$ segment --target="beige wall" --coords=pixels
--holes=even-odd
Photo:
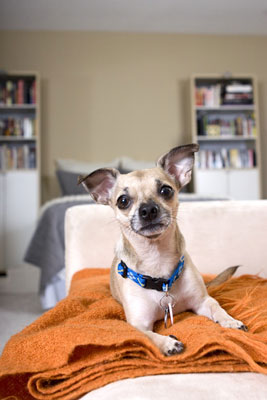
[[[192,73],[222,73],[226,72],[254,74],[258,77],[262,142],[262,152],[264,176],[267,177],[267,164],[264,160],[267,148],[267,37],[247,36],[226,36],[102,33],[76,32],[13,32],[1,31],[0,36],[1,69],[24,70],[35,70],[40,72],[42,81],[42,168],[44,199],[58,195],[54,175],[54,159],[59,158],[72,158],[82,160],[106,162],[122,155],[127,155],[138,159],[153,160],[170,147],[190,141],[190,120],[188,106],[188,81]],[[264,181],[264,193],[267,198],[267,182]]]

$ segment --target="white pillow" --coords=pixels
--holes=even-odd
[[[56,169],[59,170],[84,174],[89,174],[95,170],[101,168],[108,168],[108,167],[112,168],[116,168],[118,169],[120,164],[120,160],[117,158],[108,163],[101,162],[99,163],[92,163],[69,159],[58,159],[55,161],[56,165]]]
[[[120,160],[120,168],[127,171],[132,171],[141,169],[145,169],[154,168],[156,165],[157,164],[153,161],[143,161],[135,160],[131,158],[127,157],[121,157]]]

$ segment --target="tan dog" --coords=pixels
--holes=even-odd
[[[165,355],[179,354],[185,346],[173,336],[163,336],[152,331],[155,321],[165,318],[165,326],[169,316],[172,322],[173,315],[190,309],[197,314],[205,316],[224,327],[247,330],[246,326],[240,321],[234,319],[221,308],[217,301],[209,296],[202,278],[186,251],[184,239],[177,224],[178,200],[178,191],[190,181],[194,160],[194,152],[198,151],[198,145],[192,144],[175,148],[159,159],[155,168],[136,171],[123,175],[116,170],[104,168],[97,170],[80,180],[96,202],[110,205],[113,209],[121,229],[121,236],[116,247],[116,254],[111,270],[111,280],[110,285],[112,294],[117,301],[123,305],[127,320],[132,325],[146,334]]]

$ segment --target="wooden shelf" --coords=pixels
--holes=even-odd
[[[214,141],[253,141],[257,140],[257,137],[249,136],[230,136],[224,135],[226,136],[197,136],[197,140],[200,142],[201,141],[205,142]]]
[[[197,111],[223,111],[221,112],[230,111],[253,111],[255,110],[255,106],[253,105],[221,105],[219,106],[214,106],[210,107],[206,106],[194,106]]]
[[[191,126],[192,142],[198,143],[200,147],[196,159],[193,177],[193,191],[202,195],[210,194],[245,200],[254,199],[260,199],[262,195],[261,174],[260,131],[258,109],[258,97],[256,80],[254,76],[242,75],[227,77],[213,74],[204,76],[202,74],[192,76],[190,82],[191,114]],[[237,104],[222,104],[227,101],[232,102],[241,101]],[[246,102],[252,104],[241,104]]]
[[[226,168],[198,168],[199,171],[213,171],[211,172],[222,171],[228,172],[235,171],[257,171],[258,169],[257,167],[247,168],[242,167],[238,168],[239,167],[234,168],[230,168],[228,167]]]
[[[35,137],[30,137],[32,138],[25,137],[21,137],[5,136],[0,136],[0,142],[22,142],[35,141],[38,139]]]
[[[0,119],[1,125],[0,150],[0,269],[5,271],[11,268],[19,268],[24,265],[23,258],[38,218],[41,194],[40,188],[40,81],[38,73],[32,72],[21,71],[17,72],[8,72],[0,77]]]
[[[37,106],[36,104],[11,104],[13,105],[0,104],[0,110],[35,110]]]
[[[8,169],[2,170],[0,168],[0,172],[1,174],[12,173],[19,173],[30,172],[37,171],[37,169],[35,168],[22,168],[14,169],[10,169],[6,168]]]

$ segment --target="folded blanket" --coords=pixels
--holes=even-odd
[[[109,270],[82,270],[76,274],[73,280],[70,295],[51,310],[46,313],[21,332],[13,336],[7,344],[0,360],[0,398],[21,399],[77,399],[83,394],[117,380],[147,375],[166,374],[172,373],[253,371],[267,374],[267,280],[248,275],[233,279],[217,287],[210,287],[209,291],[232,316],[243,321],[249,328],[248,332],[223,328],[204,317],[198,316],[190,312],[185,312],[175,316],[175,324],[166,330],[162,321],[156,322],[155,331],[165,335],[176,335],[187,347],[182,354],[170,357],[163,356],[147,337],[126,322],[122,307],[112,298],[109,289]]]

